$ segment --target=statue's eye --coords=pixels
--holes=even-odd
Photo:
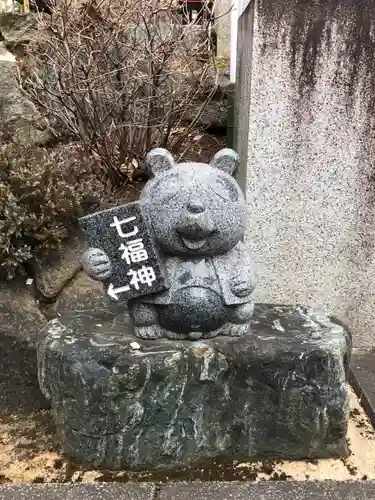
[[[176,196],[180,190],[182,186],[181,180],[176,172],[172,172],[163,177],[153,185],[152,190],[152,197],[155,201],[159,199],[161,203],[169,200]]]
[[[211,189],[219,196],[224,199],[228,201],[238,201],[238,191],[236,187],[231,183],[224,179],[218,178],[213,181],[210,185]]]

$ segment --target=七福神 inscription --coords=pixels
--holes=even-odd
[[[152,294],[166,289],[165,273],[147,224],[143,216],[141,207],[138,202],[134,202],[80,218],[80,224],[90,247],[104,251],[111,264],[111,275],[106,284],[108,285],[107,293],[114,300],[128,300],[140,296]]]

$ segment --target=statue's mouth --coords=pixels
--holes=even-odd
[[[205,244],[207,240],[207,238],[201,239],[197,239],[193,240],[181,235],[181,239],[185,247],[189,249],[190,250],[198,250],[202,248]]]

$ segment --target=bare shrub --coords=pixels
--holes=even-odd
[[[68,133],[81,143],[87,152],[98,157],[116,184],[131,179],[134,170],[141,167],[145,155],[151,147],[163,146],[175,150],[181,146],[216,91],[217,80],[210,31],[212,15],[204,2],[200,21],[184,19],[184,10],[178,0],[88,0],[82,3],[62,0],[58,7],[53,8],[50,18],[40,16],[38,35],[30,44],[19,71],[20,85],[48,119],[53,128]],[[191,116],[193,111],[195,117],[188,128],[180,127],[187,115]]]

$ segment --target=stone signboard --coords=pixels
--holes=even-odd
[[[80,224],[90,247],[102,252],[103,258],[111,264],[111,275],[106,283],[108,287],[107,294],[114,300],[127,300],[161,291],[166,288],[164,270],[152,237],[150,228],[148,227],[142,212],[139,202],[134,202],[80,218]]]

